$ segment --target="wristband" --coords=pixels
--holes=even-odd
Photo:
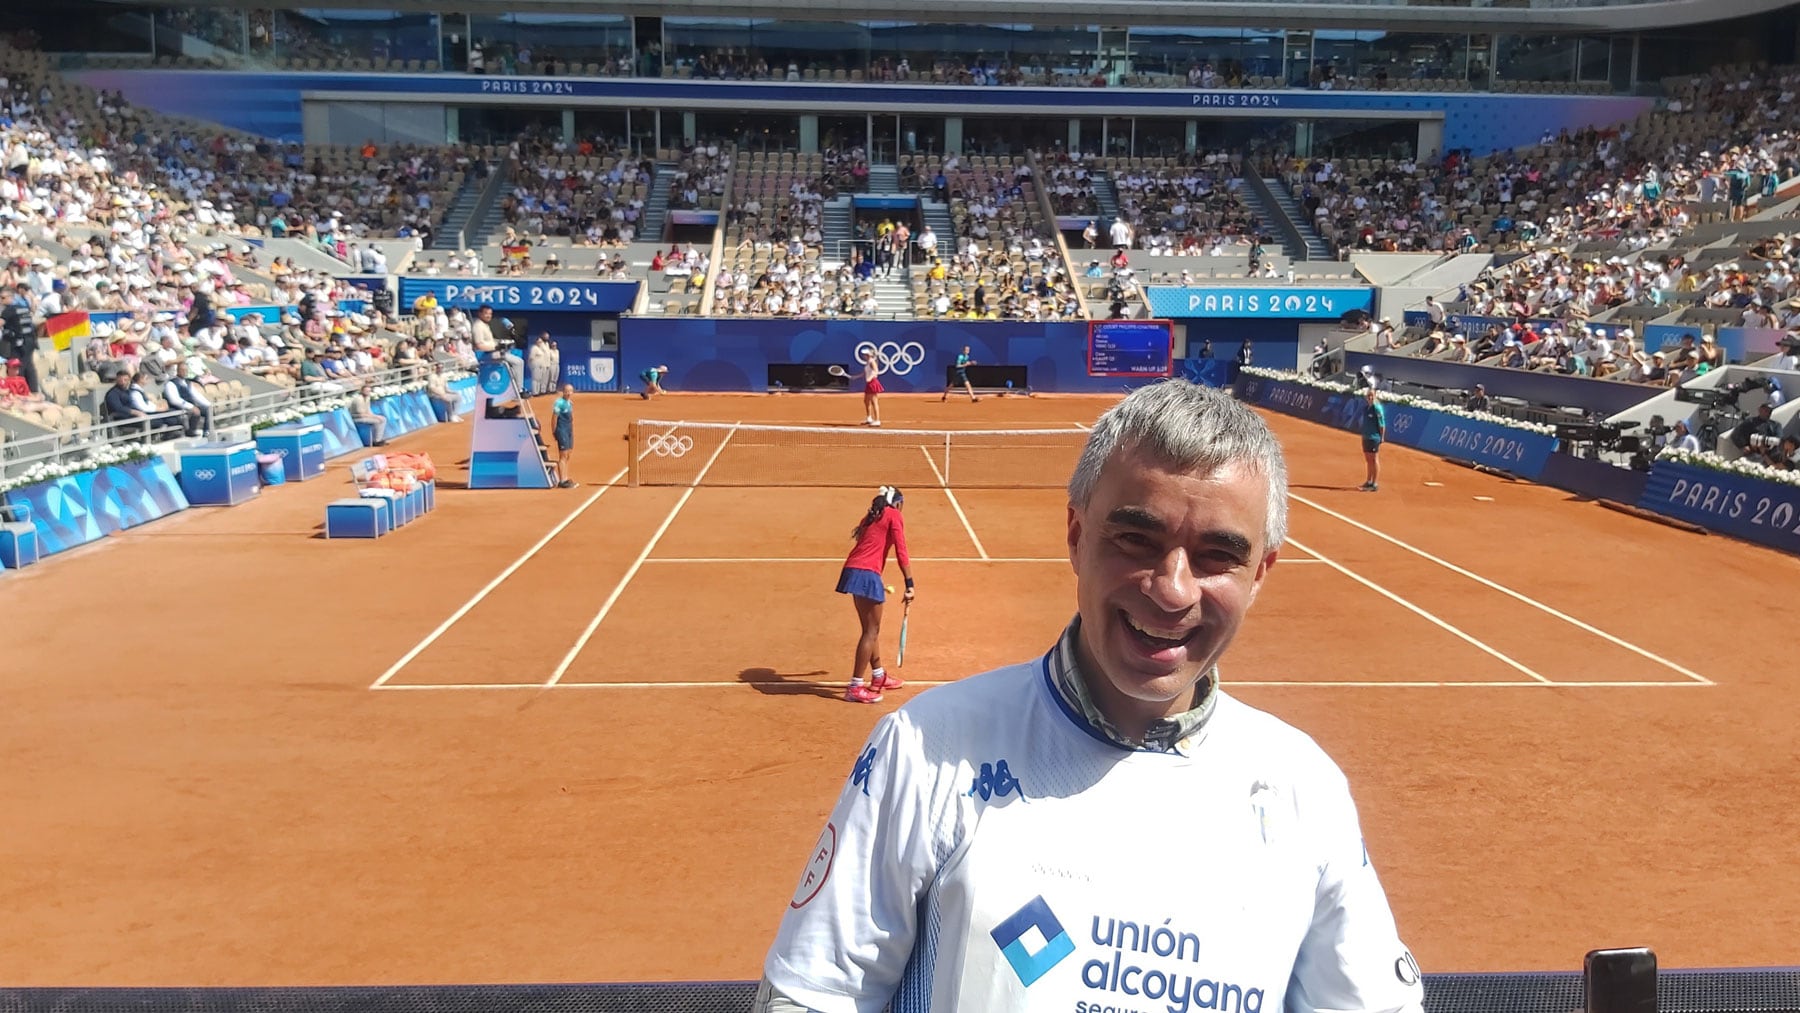
[[[914,580],[911,578],[906,578],[904,582],[907,590],[914,590]]]

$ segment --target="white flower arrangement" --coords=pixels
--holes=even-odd
[[[425,381],[412,381],[404,383],[380,385],[370,388],[369,397],[374,400],[398,396],[413,392],[422,391],[427,387]]]
[[[348,397],[325,397],[306,403],[303,409],[309,414],[321,414],[348,407],[350,402]]]
[[[39,461],[30,465],[20,474],[0,480],[0,494],[43,482],[59,480],[70,476],[111,466],[147,460],[158,455],[147,443],[109,445],[93,448],[81,459],[60,461]]]
[[[446,370],[442,375],[446,383],[467,379],[473,379],[477,375],[474,371],[461,369]]]
[[[1377,398],[1382,401],[1447,414],[1476,421],[1518,429],[1542,435],[1555,435],[1555,427],[1442,403],[1411,395],[1380,391]],[[1242,373],[1267,379],[1297,384],[1336,393],[1355,393],[1358,389],[1347,384],[1321,380],[1297,372],[1247,366],[1241,369]]]
[[[255,416],[250,421],[250,426],[253,432],[266,428],[291,424],[299,422],[314,412],[295,408],[283,408]]]
[[[1657,456],[1657,460],[1738,475],[1758,480],[1785,484],[1800,487],[1800,472],[1779,470],[1764,464],[1741,458],[1729,460],[1709,451],[1685,451],[1672,447],[1665,447]]]

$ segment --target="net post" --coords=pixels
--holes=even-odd
[[[636,487],[640,485],[640,468],[642,456],[639,446],[641,439],[641,425],[636,422],[629,422],[627,435],[629,487]]]
[[[948,430],[944,434],[944,449],[945,453],[943,475],[943,487],[947,489],[950,487],[950,482],[952,462],[952,434]]]

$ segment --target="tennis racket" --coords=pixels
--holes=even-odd
[[[835,377],[845,377],[848,375],[846,370],[842,365],[834,365],[828,366],[827,373]]]
[[[906,603],[903,609],[903,617],[900,629],[899,642],[896,660],[896,667],[903,667],[907,642],[908,624],[910,609],[910,603]]]

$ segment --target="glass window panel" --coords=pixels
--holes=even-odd
[[[241,53],[244,47],[245,15],[243,11],[209,7],[182,7],[155,10],[152,15],[158,36],[157,49],[162,53],[193,56],[204,52],[196,47],[185,45],[183,40],[191,40],[231,53]]]
[[[275,12],[274,47],[277,56],[284,59],[317,59],[331,65],[348,59],[436,61],[439,57],[439,17],[435,14],[355,9],[309,8]]]
[[[562,63],[566,73],[584,73],[590,63],[600,72],[620,72],[631,67],[633,28],[630,18],[619,16],[556,14],[470,15],[470,35],[482,48],[489,72],[545,73]]]
[[[1496,79],[1504,81],[1554,82],[1572,80],[1579,41],[1576,37],[1548,35],[1502,35],[1498,37]]]

